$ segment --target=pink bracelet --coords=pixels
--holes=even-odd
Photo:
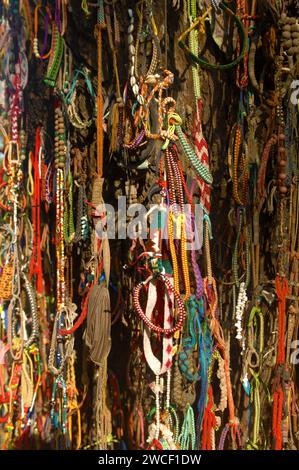
[[[185,310],[183,302],[178,292],[175,291],[172,285],[167,278],[160,274],[159,277],[163,278],[163,279],[168,290],[172,291],[177,302],[179,310],[179,318],[175,326],[169,329],[165,329],[156,325],[149,320],[140,306],[139,297],[142,287],[152,280],[152,276],[144,282],[139,283],[134,289],[133,296],[134,306],[136,311],[141,318],[148,327],[149,328],[159,334],[164,334],[168,336],[173,335],[176,331],[181,329],[185,318]]]

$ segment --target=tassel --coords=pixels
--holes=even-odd
[[[91,293],[88,301],[87,322],[86,330],[84,335],[85,343],[89,347],[91,360],[98,365],[102,365],[108,356],[111,346],[111,317],[110,298],[109,291],[106,285],[104,284],[94,286]]]
[[[104,203],[102,194],[103,190],[103,186],[104,180],[102,177],[98,176],[96,176],[93,182],[92,195],[92,205],[95,207],[99,206],[99,205]]]

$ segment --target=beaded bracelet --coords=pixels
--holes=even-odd
[[[168,279],[162,273],[157,276],[163,279],[168,290],[172,291],[177,302],[179,311],[179,318],[175,326],[169,329],[165,329],[156,325],[149,320],[142,309],[140,303],[139,298],[140,292],[143,286],[144,286],[154,278],[151,276],[145,281],[138,284],[134,289],[133,296],[134,306],[136,311],[141,318],[148,327],[149,328],[159,334],[172,335],[177,331],[181,329],[185,318],[185,310],[183,302],[178,292],[174,288]]]
[[[65,199],[65,203],[64,216],[63,226],[64,240],[66,244],[71,244],[75,236],[74,216],[73,211],[73,181],[72,174],[69,172],[67,179],[68,187],[68,195],[67,197],[68,201],[68,205]]]
[[[227,7],[225,3],[220,3],[219,8],[228,13],[232,16],[237,26],[240,38],[242,43],[242,47],[239,55],[236,59],[229,63],[225,64],[212,64],[194,54],[191,51],[184,41],[184,39],[200,22],[203,26],[205,19],[211,10],[211,6],[203,16],[196,19],[190,28],[189,28],[179,37],[178,44],[191,59],[191,60],[195,62],[203,67],[214,70],[226,70],[232,68],[239,63],[243,58],[248,48],[248,42],[246,38],[246,34],[241,20],[231,9]]]

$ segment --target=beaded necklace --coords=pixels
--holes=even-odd
[[[59,375],[64,369],[66,361],[72,352],[74,343],[74,338],[70,337],[64,340],[60,333],[60,329],[73,327],[73,316],[69,311],[67,304],[67,298],[65,274],[66,261],[65,256],[64,233],[64,170],[66,151],[64,121],[60,106],[57,104],[55,110],[55,143],[56,195],[55,199],[56,205],[56,266],[57,270],[56,279],[56,288],[57,296],[56,313],[54,322],[48,363],[50,369],[55,375]]]
[[[73,213],[73,181],[71,172],[69,170],[67,179],[68,189],[68,193],[67,200],[65,198],[64,207],[64,222],[63,226],[64,234],[64,240],[66,244],[69,244],[73,242],[75,235],[75,231]],[[69,214],[67,214],[67,209],[69,209]],[[67,203],[68,200],[68,206]]]
[[[179,221],[179,227],[178,227],[181,244],[181,256],[183,276],[185,285],[185,302],[190,297],[190,284],[188,262],[186,248],[186,240],[185,217],[183,213],[184,207],[183,188],[181,179],[181,175],[179,171],[177,161],[178,159],[177,154],[174,148],[170,148],[165,151],[166,163],[166,173],[169,186],[170,204],[170,232],[172,233],[173,229],[173,223],[174,217],[178,217]],[[171,242],[171,252],[173,263],[176,268],[175,269],[176,288],[178,288],[178,282],[177,265],[176,254],[173,243],[173,234],[172,234],[170,244]],[[176,199],[178,202],[179,212],[177,212],[177,204]],[[178,197],[174,196],[177,192]]]
[[[60,307],[65,305],[66,296],[65,287],[65,256],[63,235],[64,217],[64,203],[63,192],[64,182],[63,171],[60,167],[56,171],[56,225],[57,247],[56,251],[57,257],[57,307],[59,311]]]
[[[174,289],[169,279],[162,274],[158,274],[157,277],[162,279],[169,291],[173,293],[179,309],[179,318],[174,327],[167,328],[163,328],[154,324],[154,323],[147,318],[140,305],[139,297],[142,287],[149,283],[153,277],[151,276],[144,282],[139,283],[134,289],[134,306],[138,314],[148,327],[154,331],[159,334],[169,335],[173,335],[176,331],[181,329],[185,315],[185,311],[183,303],[178,293]]]
[[[242,206],[246,206],[247,202],[248,181],[248,177],[246,165],[245,155],[241,144],[242,136],[241,124],[237,124],[235,130],[234,148],[233,155],[233,197],[238,205]],[[242,187],[240,195],[238,188],[239,177],[238,173],[240,172],[241,176],[240,176]]]

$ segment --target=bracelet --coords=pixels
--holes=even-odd
[[[64,47],[64,40],[60,34],[57,27],[55,23],[53,23],[52,32],[51,52],[46,75],[44,79],[44,83],[48,86],[54,88],[55,86],[60,67],[62,60],[63,53]]]
[[[174,293],[174,297],[177,302],[179,310],[179,318],[175,326],[169,329],[165,329],[156,325],[149,320],[142,309],[139,300],[139,295],[142,288],[145,285],[153,278],[151,276],[147,281],[139,283],[134,289],[133,296],[134,306],[136,311],[141,318],[148,327],[154,331],[159,334],[172,335],[177,331],[181,329],[185,318],[185,310],[183,302],[178,292],[174,288],[167,278],[160,274],[157,276],[164,279],[166,287]]]
[[[219,7],[224,11],[226,11],[231,15],[232,15],[238,29],[240,38],[242,42],[242,47],[239,55],[236,59],[231,62],[227,64],[212,64],[199,57],[192,52],[183,40],[196,26],[200,23],[204,24],[204,21],[207,15],[210,11],[210,7],[207,11],[203,16],[196,19],[190,28],[189,28],[179,37],[178,44],[191,59],[192,60],[203,67],[214,70],[226,70],[232,68],[240,62],[243,58],[248,47],[248,43],[243,25],[241,20],[231,9],[227,7],[225,3],[220,3]]]

